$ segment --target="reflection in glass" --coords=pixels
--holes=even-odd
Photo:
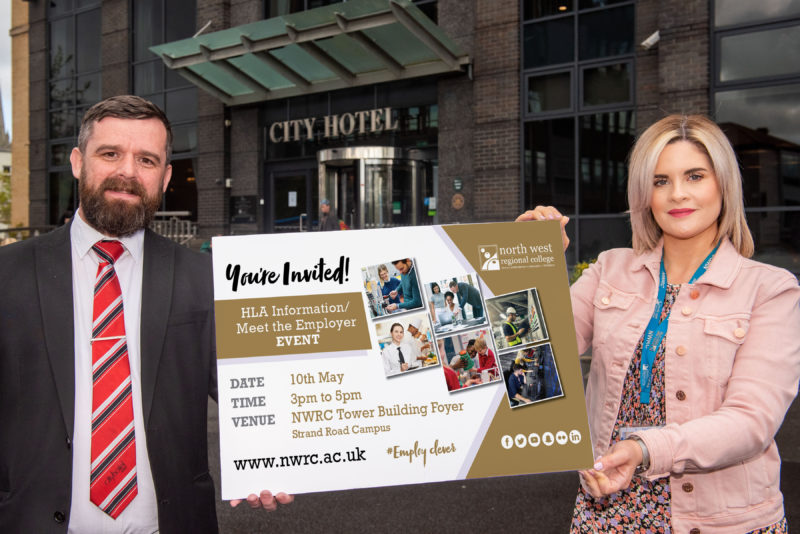
[[[49,5],[48,16],[52,18],[58,15],[61,15],[70,12],[73,8],[73,4],[72,0],[49,0]]]
[[[525,159],[524,168],[524,209],[531,209],[537,205],[555,205],[564,213],[575,212],[575,192],[574,169],[575,153],[574,118],[566,118],[542,121],[529,122],[525,125],[524,154]]]
[[[77,72],[80,73],[100,69],[101,24],[101,12],[99,8],[76,15],[76,40]]]
[[[50,22],[50,78],[55,79],[70,76],[74,73],[74,45],[73,22],[72,17]]]
[[[580,128],[580,188],[579,192],[581,213],[609,213],[622,212],[627,209],[627,157],[635,138],[635,113],[624,111],[583,116],[579,118]]]
[[[51,145],[50,150],[51,155],[50,164],[53,166],[64,166],[70,164],[69,157],[72,147],[72,143],[57,143]]]
[[[194,159],[172,160],[172,176],[167,189],[164,195],[162,206],[163,211],[188,211],[190,214],[189,219],[193,221],[197,221],[198,200]]]
[[[747,222],[753,236],[755,245],[755,253],[752,259],[787,269],[796,275],[800,270],[800,212],[796,211],[778,212],[770,212],[748,211],[746,214]]]
[[[50,109],[55,110],[61,108],[65,108],[74,105],[74,78],[69,78],[50,83]]]
[[[597,11],[579,15],[579,60],[585,60],[632,53],[634,49],[634,9],[631,5],[617,8]]]
[[[76,135],[75,118],[75,114],[73,110],[70,109],[65,111],[50,112],[50,139],[72,137]]]
[[[572,16],[538,23],[525,25],[523,29],[523,43],[524,65],[525,69],[570,62],[574,60],[574,22]]]
[[[101,77],[99,73],[98,74],[94,74],[77,77],[76,86],[76,104],[80,105],[85,104],[92,105],[101,99],[100,83]]]
[[[588,68],[583,71],[583,106],[594,106],[628,102],[632,101],[631,92],[631,63],[621,63],[593,68]]]
[[[800,73],[800,25],[727,36],[720,38],[720,51],[721,57],[720,78],[722,82],[760,77],[776,76],[794,73]]]
[[[140,64],[133,66],[134,93],[138,95],[142,95],[155,92],[160,91],[163,85],[163,74],[164,68],[161,59],[149,62]]]
[[[580,9],[586,9],[612,5],[628,1],[629,0],[580,0],[579,5]]]
[[[573,4],[572,0],[524,0],[523,5],[524,20],[528,20],[571,12],[573,8]]]
[[[192,122],[192,124],[172,126],[173,136],[173,153],[178,153],[191,152],[197,149],[197,131],[196,124]]]
[[[764,129],[771,135],[796,144],[800,144],[800,130],[797,126],[797,121],[796,117],[800,116],[800,84],[788,84],[786,85],[729,91],[719,91],[715,95],[716,120],[721,123],[726,122],[736,123],[755,130]]]
[[[154,54],[148,50],[148,47],[157,44],[161,44],[163,32],[163,10],[161,0],[133,0],[133,37],[134,45],[133,49],[134,61],[138,61],[153,58]]]
[[[751,23],[778,18],[778,17],[787,18],[800,14],[800,0],[765,0],[753,1],[731,0],[714,0],[715,16],[714,25],[718,27],[736,24]]]
[[[560,73],[538,76],[532,76],[528,78],[528,84],[527,113],[533,113],[565,109],[571,108],[571,76],[569,71]]]

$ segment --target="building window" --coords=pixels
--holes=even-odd
[[[55,225],[66,216],[70,216],[77,206],[77,183],[72,176],[69,163],[69,153],[76,142],[77,135],[84,112],[101,98],[101,66],[99,50],[101,41],[101,2],[94,0],[83,0],[75,3],[71,0],[50,0],[47,13],[49,42],[47,71],[48,103],[47,147],[48,191],[48,222]]]
[[[307,10],[344,2],[348,0],[264,0],[264,18],[267,19]],[[437,11],[436,6],[437,0],[413,0],[415,5],[433,21],[437,22]]]
[[[712,0],[712,89],[715,118],[732,142],[742,168],[746,215],[756,244],[756,258],[787,268],[797,273],[800,255],[800,136],[795,119],[800,113],[800,0],[764,0],[758,3],[738,2],[731,0]]]
[[[621,0],[523,0],[522,40],[523,191],[522,210],[541,204],[552,204],[573,219],[570,231],[573,244],[568,251],[568,262],[573,263],[594,257],[603,249],[630,244],[630,231],[626,216],[627,156],[635,138],[634,49],[634,2]]]
[[[197,147],[197,88],[174,71],[165,67],[161,59],[148,50],[150,46],[192,37],[196,31],[196,0],[132,0],[131,8],[132,18],[132,79],[134,93],[153,102],[164,110],[171,124],[173,135],[173,170],[170,185],[164,197],[163,211],[176,212],[184,215],[188,212],[188,218],[197,221],[197,189],[194,170]]]

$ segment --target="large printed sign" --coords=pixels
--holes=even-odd
[[[223,499],[239,498],[262,489],[299,493],[590,468],[592,455],[559,226],[556,221],[416,227],[358,231],[221,237],[213,241]]]

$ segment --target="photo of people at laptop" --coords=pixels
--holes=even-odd
[[[548,339],[547,328],[542,313],[538,293],[535,288],[491,298],[486,301],[490,323],[491,323],[494,340],[499,352],[517,350],[533,343],[537,343]]]
[[[389,320],[375,324],[376,336],[378,338],[384,370],[387,377],[425,368],[430,368],[438,365],[439,359],[432,340],[430,322],[425,312],[399,316],[396,321]]]
[[[503,379],[506,385],[509,402],[512,408],[526,405],[563,396],[562,388],[550,342],[540,345],[513,352],[507,352],[500,355],[500,364],[503,370]]]
[[[423,308],[423,303],[417,277],[415,263],[412,259],[405,258],[397,260],[390,261],[362,268],[362,278],[367,299],[371,318],[382,317],[391,314]]]
[[[487,384],[501,380],[501,375],[497,358],[490,347],[491,337],[488,328],[463,334],[459,334],[438,340],[439,353],[442,354],[444,379],[448,390],[453,391],[465,389],[474,386]]]
[[[479,287],[477,274],[472,273],[463,276],[451,277],[438,281],[425,284],[429,309],[434,325],[434,331],[437,335],[454,333],[458,331],[480,327],[488,324],[482,297]]]

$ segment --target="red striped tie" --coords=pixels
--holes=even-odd
[[[130,368],[127,349],[121,288],[113,264],[124,253],[123,245],[118,241],[99,241],[92,247],[100,260],[95,283],[94,295],[92,335],[92,369],[93,377],[90,500],[115,520],[137,494],[136,456]]]

